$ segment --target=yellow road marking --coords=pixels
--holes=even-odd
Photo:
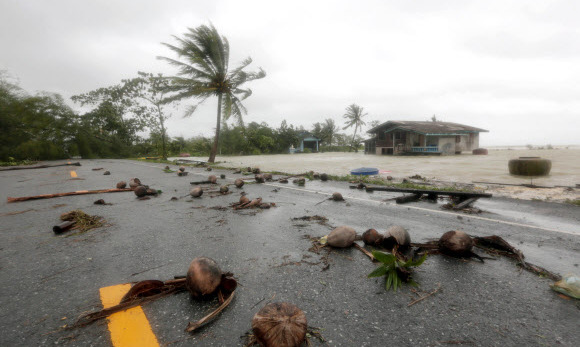
[[[71,170],[70,173],[71,178],[76,178],[78,177],[76,172],[73,170]]]
[[[137,306],[111,315],[108,319],[109,320],[108,327],[111,334],[111,339],[114,347],[128,347],[132,346],[139,347],[158,347],[160,346],[141,307]],[[100,296],[104,309],[113,306],[119,303],[125,293],[131,288],[131,284],[123,284],[100,288]]]

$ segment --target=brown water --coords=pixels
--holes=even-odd
[[[239,156],[232,157],[224,156],[218,156],[216,160],[229,167],[258,167],[265,171],[277,171],[291,173],[302,173],[307,171],[324,172],[334,175],[347,175],[353,169],[363,167],[373,167],[389,172],[381,173],[382,177],[389,175],[399,179],[417,174],[430,179],[445,181],[468,183],[479,181],[520,184],[525,183],[531,183],[529,179],[511,176],[508,170],[508,160],[522,156],[537,156],[552,160],[552,169],[550,175],[546,177],[534,178],[533,184],[552,186],[556,185],[573,186],[580,183],[580,147],[569,147],[550,150],[506,149],[490,149],[488,155],[478,156],[467,154],[448,156],[388,156],[366,155],[362,153],[327,153]],[[195,159],[208,160],[204,157]]]

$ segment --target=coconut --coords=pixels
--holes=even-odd
[[[279,180],[279,183],[288,183],[288,179],[284,178],[283,178]]]
[[[248,197],[244,195],[242,195],[239,200],[239,203],[242,204],[248,203],[250,201]]]
[[[260,174],[256,174],[255,177],[255,181],[258,183],[264,183],[265,181],[264,176]]]
[[[305,341],[307,330],[307,320],[304,312],[294,305],[290,303],[283,302],[281,303],[271,303],[265,306],[255,314],[252,320],[252,329],[257,342],[262,346],[268,347],[273,346],[280,346],[289,347],[300,346]]]
[[[327,181],[328,179],[328,175],[326,173],[322,173],[320,176],[321,181]]]
[[[110,171],[106,171],[102,174],[105,175],[110,175],[111,174]]]
[[[294,178],[293,183],[301,186],[305,185],[305,178],[301,177],[296,179],[295,180]]]
[[[319,179],[320,177],[320,173],[316,172],[314,172],[312,176],[313,176],[314,179]]]
[[[139,186],[137,186],[134,190],[134,192],[137,197],[142,197],[146,195],[147,195],[147,188],[141,185]]]
[[[228,186],[227,185],[224,185],[220,186],[220,193],[224,194],[228,192],[229,190]]]
[[[137,178],[131,178],[129,182],[129,185],[131,189],[135,189],[137,186],[141,186],[142,185],[140,180]]]
[[[454,256],[463,256],[472,255],[471,250],[473,246],[473,241],[469,235],[462,231],[456,230],[458,231],[449,231],[443,234],[439,240],[438,244],[440,251],[446,254]]]
[[[252,171],[252,173],[256,174],[260,174],[261,172],[260,168],[253,168]]]
[[[226,175],[225,174],[221,174],[220,177],[221,179],[225,179],[226,177]]]
[[[206,257],[198,257],[192,261],[187,272],[186,279],[186,287],[193,297],[199,297],[211,294],[217,289],[220,284],[222,276],[222,271],[214,260]]]
[[[179,171],[184,172],[186,168],[184,166],[180,166],[179,169]]]
[[[245,182],[241,179],[239,178],[237,179],[236,179],[234,183],[237,188],[239,188],[243,187],[244,183]]]
[[[344,199],[342,195],[340,194],[342,193],[335,192],[334,194],[333,192],[331,199],[335,201],[344,201]]]
[[[362,236],[363,242],[368,245],[371,245],[376,246],[381,244],[383,240],[384,236],[376,230],[371,228],[364,232]]]
[[[165,166],[164,170],[170,170],[170,167],[169,166]]]
[[[411,240],[410,236],[407,230],[400,226],[395,225],[388,228],[386,232],[382,243],[384,247],[388,249],[392,249],[396,244],[401,248],[406,248],[410,246]]]
[[[353,228],[346,226],[339,226],[330,232],[330,233],[327,237],[327,244],[333,247],[343,248],[350,247],[354,243],[356,236],[356,232]]]
[[[216,184],[217,182],[217,177],[215,175],[211,175],[208,177],[208,181],[213,184]]]
[[[207,167],[206,170],[208,171],[212,171],[212,167]]]
[[[268,173],[264,173],[266,174],[263,174],[263,178],[267,181],[272,181],[273,177],[272,174]]]
[[[192,189],[191,188],[190,195],[195,198],[200,197],[203,195],[203,189],[199,186]]]
[[[122,189],[126,188],[127,184],[125,181],[121,181],[116,184],[117,189]]]

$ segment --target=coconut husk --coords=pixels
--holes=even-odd
[[[363,242],[367,245],[376,246],[381,245],[381,244],[383,240],[384,236],[376,230],[374,229],[368,229],[368,230],[364,232],[362,236]]]
[[[197,298],[212,294],[216,291],[221,282],[222,272],[217,263],[213,259],[205,257],[198,257],[192,261],[187,272],[186,279],[186,287],[192,296]]]
[[[125,181],[121,181],[117,183],[116,186],[117,189],[122,189],[126,188],[127,184]]]
[[[197,198],[201,197],[203,194],[203,189],[199,186],[192,189],[191,188],[190,194],[192,197]]]
[[[382,244],[385,248],[389,249],[393,249],[394,246],[397,246],[402,249],[405,249],[409,247],[411,243],[411,239],[409,234],[407,230],[400,226],[395,225],[388,228],[384,236]]]
[[[265,179],[263,175],[257,174],[256,174],[254,178],[257,183],[264,183],[265,181]]]
[[[333,193],[331,198],[330,199],[334,201],[344,201],[344,199],[341,193],[340,193],[337,192]]]
[[[252,328],[255,337],[258,343],[263,346],[299,346],[305,341],[308,328],[306,316],[303,311],[291,303],[283,302],[281,303],[271,303],[265,306],[255,314],[252,320]]]
[[[143,197],[147,195],[147,188],[143,186],[138,186],[134,188],[134,192],[137,197]]]
[[[245,183],[242,179],[238,178],[239,179],[236,179],[234,183],[237,188],[241,188],[243,187]]]
[[[327,238],[327,244],[332,247],[343,248],[350,247],[354,243],[356,236],[356,232],[353,228],[346,226],[339,226],[330,232]]]
[[[212,184],[216,184],[217,182],[217,177],[215,175],[212,175],[208,176],[208,181]]]
[[[131,189],[135,189],[137,187],[142,185],[142,184],[139,178],[131,178],[129,181],[129,186]]]

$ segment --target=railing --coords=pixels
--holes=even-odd
[[[429,146],[427,147],[413,147],[411,148],[411,152],[428,153],[435,153],[439,152],[439,151],[437,146]]]

